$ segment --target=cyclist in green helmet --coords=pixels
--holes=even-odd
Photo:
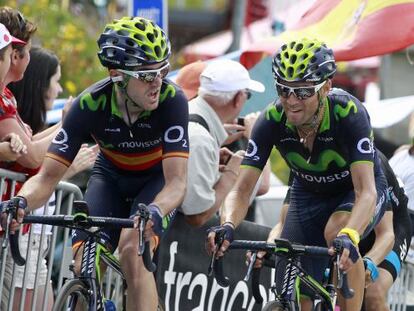
[[[387,183],[374,145],[369,116],[365,108],[355,97],[341,89],[332,88],[332,78],[336,71],[336,64],[332,50],[319,40],[299,39],[282,45],[273,58],[272,69],[278,98],[266,108],[256,122],[242,163],[239,177],[235,186],[226,199],[221,217],[221,226],[210,228],[208,236],[208,248],[212,253],[217,247],[214,238],[217,233],[224,234],[225,240],[218,251],[220,257],[233,239],[234,230],[240,223],[246,214],[250,196],[273,147],[277,148],[291,169],[293,180],[290,190],[290,204],[280,237],[306,245],[330,246],[335,242],[343,247],[339,268],[348,272],[350,287],[355,290],[355,296],[351,299],[341,301],[341,310],[360,311],[364,290],[364,266],[358,250],[359,240],[367,235],[380,220],[384,213],[387,200]],[[302,265],[312,276],[321,281],[327,264],[326,260],[303,258]],[[302,310],[310,310],[311,292],[306,288],[301,286]],[[276,273],[277,287],[284,282],[280,273]]]
[[[184,93],[166,77],[169,71],[168,61],[171,51],[169,39],[161,28],[150,20],[139,17],[125,17],[107,24],[98,41],[99,50],[98,56],[103,66],[108,69],[109,77],[94,84],[78,95],[63,122],[62,128],[51,144],[39,173],[29,180],[18,194],[19,207],[18,222],[26,211],[40,207],[47,199],[73,160],[81,145],[92,137],[99,146],[100,150],[89,180],[84,198],[88,203],[90,215],[124,218],[134,217],[139,203],[147,204],[151,217],[145,230],[145,239],[151,241],[151,249],[155,250],[175,213],[175,208],[181,204],[185,194],[187,175],[187,161],[189,149],[187,128],[188,120],[188,104]],[[137,255],[138,235],[135,229],[103,230],[102,235],[114,250],[119,246],[120,260],[128,287],[127,310],[156,310],[158,302],[156,286],[153,274],[145,269],[142,258]],[[75,231],[72,235],[73,248],[77,255],[75,267],[79,270],[81,252],[76,252],[80,248],[85,237],[82,232]],[[18,227],[14,221],[12,228]]]

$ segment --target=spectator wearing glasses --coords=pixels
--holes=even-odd
[[[161,28],[150,20],[139,17],[125,17],[107,24],[98,39],[98,56],[101,63],[108,71],[108,77],[90,86],[77,97],[63,122],[62,128],[51,144],[39,173],[28,180],[15,198],[28,211],[38,208],[45,203],[71,164],[82,144],[92,137],[97,143],[100,149],[88,183],[84,198],[88,204],[90,216],[133,217],[137,223],[136,213],[139,203],[147,204],[152,217],[147,223],[144,238],[151,243],[150,250],[155,250],[175,214],[175,208],[181,204],[185,194],[187,175],[187,161],[189,150],[187,127],[188,123],[188,103],[183,93],[177,86],[167,79],[171,49],[169,39]],[[128,285],[127,310],[157,310],[158,298],[154,275],[145,269],[142,258],[137,254],[138,234],[136,229],[102,230],[102,236],[114,251],[118,247],[122,269]],[[75,230],[72,241],[75,257],[75,271],[79,273],[84,234]],[[25,211],[18,207],[18,215],[11,225],[12,230],[18,228]]]
[[[231,123],[238,116],[246,101],[251,95],[251,91],[264,92],[264,85],[257,81],[251,79],[247,70],[240,63],[230,60],[218,60],[210,62],[200,74],[200,85],[198,89],[198,96],[191,100],[189,104],[190,119],[189,128],[190,151],[187,190],[184,201],[179,209],[185,216],[188,223],[194,226],[201,226],[211,218],[220,208],[226,196],[234,184],[239,174],[239,168],[244,151],[231,152],[228,148],[220,148],[229,136],[224,127],[224,123]]]
[[[224,234],[225,240],[218,251],[218,256],[222,256],[233,238],[234,228],[238,226],[246,215],[249,198],[273,147],[277,148],[288,164],[294,176],[290,194],[290,204],[281,233],[281,238],[307,245],[331,246],[335,242],[342,246],[339,268],[348,273],[350,287],[355,290],[355,296],[351,299],[340,299],[341,310],[360,311],[364,292],[365,279],[364,266],[358,250],[358,241],[368,235],[384,214],[387,202],[387,183],[374,145],[369,116],[363,105],[352,95],[340,89],[331,89],[332,84],[331,80],[336,71],[336,64],[332,50],[319,40],[301,39],[283,44],[273,58],[272,69],[278,98],[263,111],[255,124],[236,184],[225,200],[220,226],[209,228],[207,247],[211,253],[217,249],[214,238],[217,233]],[[328,264],[324,259],[313,260],[303,257],[302,266],[317,280],[322,281],[323,274]],[[301,291],[302,310],[311,310],[311,292],[304,286]],[[277,265],[276,284],[282,284],[282,267]],[[284,260],[277,264],[285,265]]]

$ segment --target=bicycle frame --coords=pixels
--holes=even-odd
[[[299,310],[300,296],[299,285],[301,281],[309,287],[316,296],[314,303],[314,310],[318,304],[324,306],[324,311],[334,311],[337,298],[337,290],[340,290],[342,294],[345,298],[352,298],[354,293],[348,286],[347,276],[345,272],[339,271],[336,274],[336,263],[339,259],[339,253],[340,245],[335,245],[335,255],[331,254],[328,248],[316,246],[307,246],[296,243],[292,243],[284,239],[275,239],[275,243],[270,243],[263,241],[235,240],[230,245],[228,249],[243,249],[253,251],[245,280],[249,280],[252,271],[252,289],[253,295],[257,303],[262,303],[263,299],[260,294],[259,283],[261,269],[252,269],[256,259],[256,252],[263,251],[272,256],[277,256],[285,258],[287,262],[284,272],[282,287],[280,294],[276,294],[276,283],[271,287],[277,299],[273,300],[289,310]],[[328,278],[322,284],[309,275],[300,265],[300,258],[303,256],[316,256],[329,257],[329,271]],[[220,286],[225,287],[229,285],[228,278],[224,276],[223,269],[222,257],[216,258],[214,253],[209,268],[209,272],[213,272],[217,282]],[[265,260],[264,264],[269,267],[276,268],[276,261]],[[215,243],[220,244],[220,237],[218,237]],[[337,284],[334,286],[334,279],[336,276]]]
[[[122,277],[124,289],[126,289],[126,284],[125,279],[120,267],[119,261],[106,247],[102,242],[96,240],[99,238],[91,234],[85,242],[81,262],[81,267],[79,279],[83,280],[89,289],[91,289],[90,294],[89,310],[103,310],[103,296],[101,288],[101,284],[102,278],[100,265],[102,261],[109,266]],[[125,294],[124,292],[123,302],[123,306],[125,310]]]
[[[296,310],[296,305],[300,305],[300,291],[299,286],[301,281],[305,284],[315,293],[316,297],[314,301],[314,308],[319,301],[323,301],[328,308],[326,311],[333,311],[335,308],[337,298],[337,294],[333,282],[333,277],[334,265],[332,259],[331,262],[329,272],[328,281],[326,285],[322,285],[311,276],[302,268],[300,266],[300,257],[289,258],[285,270],[284,278],[281,293],[280,295],[275,295],[282,304],[291,304],[292,310]],[[274,292],[275,290],[275,286],[273,286]]]

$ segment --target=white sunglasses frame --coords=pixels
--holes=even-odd
[[[325,84],[327,81],[328,80],[324,80],[324,81],[316,85],[310,86],[292,87],[288,86],[284,84],[278,83],[280,82],[275,81],[275,86],[278,86],[283,87],[289,89],[289,92],[287,97],[281,96],[278,92],[279,97],[287,98],[293,93],[295,97],[296,97],[299,99],[306,99],[304,98],[298,98],[298,97],[294,91],[294,90],[301,89],[314,89],[314,94],[305,98],[308,98],[312,96],[318,92]]]
[[[165,69],[170,67],[170,65],[168,61],[165,65],[160,68],[156,69],[145,70],[139,71],[132,71],[120,69],[117,69],[117,71],[128,75],[133,77],[138,80],[150,83],[153,82],[161,73],[161,71],[165,70]],[[154,79],[154,80],[150,81],[146,81],[146,80],[141,78],[140,75],[141,74],[145,74],[147,73],[155,73],[157,74]]]

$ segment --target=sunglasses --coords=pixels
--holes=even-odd
[[[24,17],[22,13],[18,12],[17,16],[18,18],[18,23],[20,32],[24,33],[26,26],[27,23],[25,18]]]
[[[251,97],[252,95],[252,94],[250,90],[245,90],[245,93],[248,101]]]
[[[279,97],[288,98],[292,92],[298,99],[302,100],[311,97],[317,92],[321,89],[326,82],[326,80],[319,84],[312,86],[294,87],[290,87],[280,83],[279,84],[276,80],[275,83],[276,89],[279,96]]]
[[[163,79],[166,77],[169,72],[170,66],[168,62],[164,65],[164,66],[158,69],[151,70],[133,71],[118,69],[118,71],[124,73],[142,81],[147,83],[151,83],[159,76]]]

